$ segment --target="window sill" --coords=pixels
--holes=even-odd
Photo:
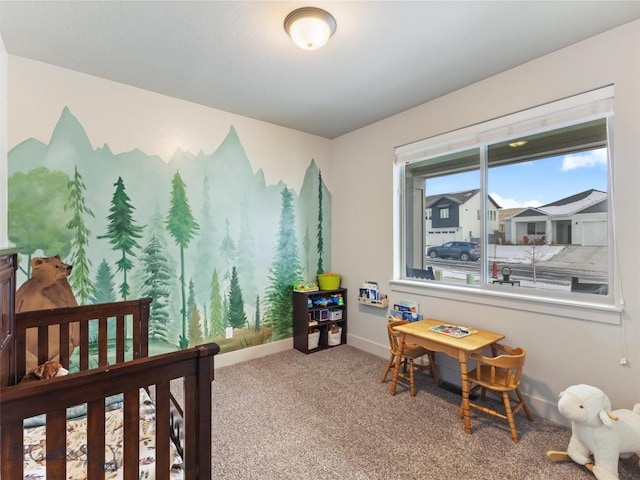
[[[516,293],[470,287],[440,284],[433,282],[424,282],[408,280],[391,280],[389,289],[394,292],[451,300],[530,312],[534,311],[543,314],[616,325],[620,325],[622,320],[622,307],[601,303],[584,302],[566,299],[533,296]]]

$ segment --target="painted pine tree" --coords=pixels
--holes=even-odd
[[[292,286],[301,281],[301,273],[295,229],[295,218],[292,192],[285,186],[281,194],[282,200],[277,245],[274,259],[269,274],[269,282],[266,293],[266,309],[263,322],[274,330],[273,339],[289,338],[292,334]]]
[[[311,277],[310,264],[310,256],[311,240],[309,236],[309,230],[308,226],[307,226],[303,240],[302,244],[304,257],[304,265],[305,263],[304,272],[306,274],[308,281],[314,281]]]
[[[189,319],[189,327],[188,340],[190,346],[194,346],[202,343],[203,339],[201,317],[199,309],[197,305],[193,305],[193,310]]]
[[[186,331],[187,319],[184,251],[188,246],[190,242],[199,230],[199,226],[192,214],[188,201],[186,193],[186,186],[177,171],[172,180],[172,189],[169,213],[166,218],[167,229],[170,235],[174,238],[175,242],[180,248],[180,278],[182,306],[181,308],[182,322],[182,331],[178,345],[180,349],[184,349],[188,347],[188,341]]]
[[[194,309],[196,304],[195,291],[194,283],[192,277],[189,282],[188,290],[187,311],[187,318],[191,318]]]
[[[321,171],[319,169],[318,174],[318,208],[317,231],[317,245],[318,257],[317,274],[324,273],[323,258],[324,247],[323,232],[323,197],[322,190],[323,184]]]
[[[123,280],[120,286],[120,293],[123,300],[126,300],[129,293],[130,287],[127,281],[127,272],[133,268],[133,263],[129,257],[135,257],[134,253],[134,249],[141,249],[136,240],[142,237],[142,232],[144,227],[136,225],[133,218],[134,207],[131,204],[129,196],[127,195],[124,183],[120,176],[114,185],[116,188],[111,201],[110,212],[107,218],[109,222],[106,235],[98,236],[99,239],[105,238],[108,239],[114,250],[121,253],[120,259],[116,262],[117,272],[122,272],[123,276]]]
[[[89,239],[91,233],[84,221],[84,215],[95,217],[93,212],[86,206],[84,193],[86,187],[78,170],[75,166],[73,178],[68,183],[68,189],[69,197],[65,209],[71,211],[72,216],[70,221],[66,225],[69,230],[73,232],[72,249],[69,261],[73,266],[73,274],[70,278],[70,284],[76,295],[80,304],[86,304],[92,294],[94,287],[93,283],[90,278],[90,272],[91,262],[87,255],[86,247],[89,243]]]
[[[260,331],[260,299],[259,295],[256,295],[255,308],[255,322],[254,329],[255,333]]]
[[[115,302],[116,300],[114,275],[113,274],[111,268],[104,258],[98,266],[95,280],[93,283],[94,287],[91,296],[89,300],[92,304],[107,303]],[[107,336],[111,339],[115,338],[116,334],[116,328],[115,321],[109,320]],[[98,333],[98,327],[97,322],[89,322],[89,338],[94,339]]]
[[[239,329],[245,327],[247,323],[247,318],[244,309],[244,304],[242,292],[236,267],[234,264],[232,271],[229,292],[229,307],[227,315],[227,324],[232,327]]]
[[[222,242],[219,253],[224,260],[225,261],[226,269],[223,279],[224,282],[228,283],[230,279],[231,267],[234,264],[236,256],[236,248],[234,243],[230,235],[229,219],[227,217],[225,224],[225,235]]]
[[[116,301],[114,276],[112,272],[111,268],[104,258],[98,267],[92,295],[90,298],[91,303],[95,304],[102,303],[110,303]]]
[[[211,189],[208,177],[205,175],[203,182],[203,196],[200,221],[200,233],[196,245],[196,252],[193,277],[196,288],[195,293],[196,301],[202,305],[207,299],[209,294],[208,288],[211,278],[211,272],[214,264],[215,240],[215,228],[211,205],[210,194]]]
[[[156,236],[152,235],[142,254],[141,260],[143,268],[144,284],[141,295],[152,298],[149,319],[149,335],[150,339],[170,342],[169,335],[169,299],[171,292],[171,287],[175,275],[174,271],[170,266],[163,246]]]
[[[209,337],[223,336],[224,334],[223,307],[220,286],[217,269],[214,269],[211,282],[211,288],[209,302],[210,317],[209,324]]]
[[[254,240],[251,229],[248,212],[249,208],[245,197],[242,204],[239,241],[237,243],[237,259],[236,264],[243,294],[245,298],[252,298],[257,293],[257,289],[255,281],[255,265],[256,261],[254,253]]]

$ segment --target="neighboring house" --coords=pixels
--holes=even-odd
[[[460,192],[440,194],[425,197],[427,246],[440,245],[449,241],[478,241],[481,232],[480,213],[480,189],[475,189]],[[488,229],[490,234],[497,232],[499,228],[498,212],[500,207],[489,195],[489,220]]]
[[[505,219],[505,239],[512,244],[526,244],[532,242],[548,244],[561,244],[587,246],[607,246],[608,209],[607,202],[607,192],[591,189],[539,207],[529,207]]]

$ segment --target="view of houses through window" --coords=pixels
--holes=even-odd
[[[610,295],[610,255],[608,122],[606,115],[598,118],[562,126],[551,129],[410,162],[403,165],[404,200],[403,204],[405,277],[448,284],[565,296]]]

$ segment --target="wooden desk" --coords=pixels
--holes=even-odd
[[[403,352],[405,343],[415,343],[435,352],[441,352],[458,360],[460,364],[462,399],[462,408],[465,432],[471,434],[469,402],[470,383],[468,377],[468,359],[471,353],[478,352],[503,339],[504,335],[497,333],[481,330],[476,333],[461,338],[457,338],[430,330],[430,327],[448,323],[441,320],[431,319],[426,319],[398,326],[393,329],[401,333],[401,348]],[[398,355],[391,385],[391,394],[395,395],[401,364],[402,355]]]

